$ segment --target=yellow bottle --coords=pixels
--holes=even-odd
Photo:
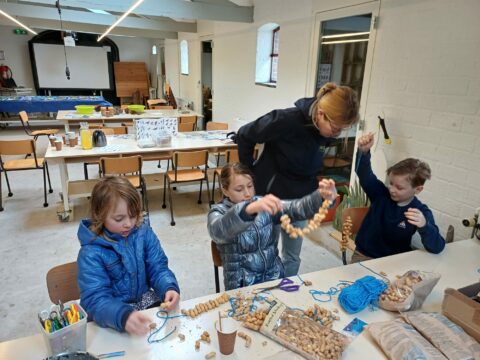
[[[81,129],[80,133],[81,141],[81,145],[84,150],[92,149],[92,135],[89,129]]]

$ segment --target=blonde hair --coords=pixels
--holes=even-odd
[[[338,86],[334,83],[330,82],[324,85],[318,92],[316,96],[316,100],[313,107],[312,115],[315,117],[319,108],[325,113],[328,119],[337,124],[344,125],[354,125],[359,119],[359,104],[357,94],[353,89],[347,86]]]
[[[123,199],[126,203],[130,217],[137,217],[137,226],[142,222],[142,206],[140,197],[134,186],[125,178],[117,176],[111,176],[109,177],[105,177],[99,180],[92,190],[90,206],[91,216],[91,221],[90,230],[96,234],[99,235],[103,233],[103,226],[108,214],[116,205],[119,199]]]

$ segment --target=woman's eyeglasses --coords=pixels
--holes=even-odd
[[[333,124],[331,120],[326,113],[321,110],[320,110],[323,114],[324,118],[328,121],[330,127],[333,133],[337,133],[348,130],[352,128],[352,125],[349,125],[340,127]]]

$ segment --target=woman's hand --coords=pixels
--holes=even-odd
[[[129,316],[126,323],[125,327],[125,331],[132,335],[143,336],[147,335],[149,333],[150,329],[149,325],[154,321],[148,316],[139,311],[133,311]]]
[[[167,303],[168,301],[169,305],[165,308],[166,311],[170,311],[174,309],[177,305],[180,299],[180,297],[179,293],[174,290],[168,290],[165,294],[164,303]]]
[[[334,180],[330,179],[322,179],[319,183],[318,182],[319,186],[318,192],[319,191],[323,199],[327,199],[333,201],[331,202],[335,201],[337,193]]]
[[[422,212],[418,209],[414,208],[408,208],[408,210],[404,213],[406,217],[408,222],[413,225],[417,226],[417,228],[422,228],[426,225],[426,221],[425,217]]]
[[[276,214],[278,212],[282,211],[283,205],[280,199],[273,195],[269,194],[257,200],[252,202],[247,206],[245,210],[248,215],[253,215],[262,212],[266,212],[272,215]]]
[[[372,133],[368,133],[370,134],[362,135],[358,140],[358,149],[364,153],[366,153],[370,150],[374,143],[374,134]]]

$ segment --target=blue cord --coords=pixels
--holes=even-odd
[[[381,293],[383,293],[388,286],[383,280],[380,280],[370,275],[368,275],[360,279],[350,286],[343,288],[340,292],[338,299],[339,302],[345,311],[350,314],[356,313],[366,308],[367,306],[378,307],[378,299]]]
[[[341,289],[352,284],[351,282],[344,281],[340,281],[336,286],[337,287],[329,287],[331,288],[327,291],[315,290],[310,290],[309,292],[312,296],[315,301],[322,302],[330,302],[337,293],[341,291]],[[323,296],[328,296],[328,298],[326,299],[322,299]]]
[[[387,277],[380,274],[376,272],[362,263],[363,262],[358,262],[358,264],[368,270],[374,274],[378,276],[383,280],[381,281],[387,282],[385,283],[390,284],[390,280]]]
[[[156,317],[162,320],[164,320],[160,327],[151,332],[147,339],[148,344],[156,343],[160,342],[167,338],[173,333],[176,331],[177,327],[175,325],[174,329],[164,336],[162,338],[153,340],[152,338],[161,330],[164,328],[168,321],[169,320],[175,318],[183,317],[187,316],[182,314],[170,316],[167,312],[163,310],[159,310],[156,314]]]

